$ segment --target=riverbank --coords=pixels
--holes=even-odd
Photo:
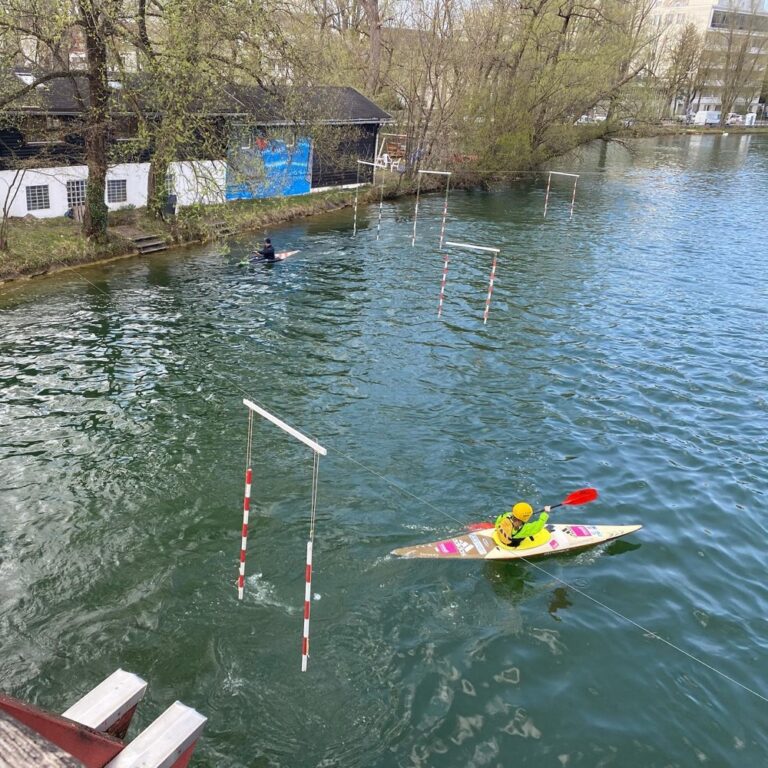
[[[79,223],[65,217],[46,219],[13,219],[9,221],[9,251],[0,254],[0,282],[29,278],[75,267],[139,255],[133,242],[120,234],[118,230],[125,227],[159,236],[170,248],[214,240],[223,233],[234,234],[260,230],[285,221],[350,206],[354,201],[354,189],[343,189],[301,196],[232,202],[213,206],[194,206],[182,209],[177,217],[166,222],[150,217],[145,209],[127,209],[109,213],[109,239],[106,244],[96,245],[82,236]],[[370,188],[360,189],[360,198],[367,202]]]

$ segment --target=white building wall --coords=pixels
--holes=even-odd
[[[169,176],[172,180],[170,187],[177,196],[177,203],[179,207],[195,204],[217,204],[226,202],[226,185],[227,165],[225,161],[191,161],[171,163],[169,167]]]
[[[28,169],[20,171],[17,176],[15,170],[0,171],[0,208],[5,207],[12,197],[8,214],[13,217],[23,217],[30,214],[38,218],[47,218],[66,215],[68,208],[66,181],[87,180],[88,176],[87,166],[67,166],[41,169]],[[149,163],[129,163],[110,166],[107,173],[107,180],[126,180],[126,201],[107,203],[109,210],[116,210],[130,205],[141,207],[146,205]],[[27,194],[26,190],[27,186],[47,186],[49,207],[44,209],[30,210],[27,205]]]
[[[117,210],[131,205],[135,207],[144,207],[147,203],[148,182],[150,163],[127,163],[108,167],[107,176],[107,181],[121,179],[126,180],[127,201],[117,203],[107,203],[109,210]]]

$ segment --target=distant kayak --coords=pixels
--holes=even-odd
[[[250,264],[263,263],[268,263],[271,261],[282,261],[300,252],[299,250],[294,250],[290,251],[276,252],[274,260],[270,260],[258,254],[254,255],[247,259],[243,259],[239,264],[239,266],[246,266]]]
[[[616,539],[641,529],[642,525],[589,525],[560,523],[548,525],[536,535],[525,540],[516,548],[507,547],[497,542],[493,526],[473,531],[440,541],[396,549],[390,554],[404,558],[429,558],[503,560],[535,557],[580,549]]]

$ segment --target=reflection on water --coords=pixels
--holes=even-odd
[[[571,601],[568,598],[567,589],[563,587],[558,587],[553,590],[548,610],[551,616],[557,621],[561,621],[561,618],[556,614],[560,610],[565,609],[573,605]]]
[[[620,618],[623,614],[757,692],[767,690],[768,589],[764,577],[766,427],[767,252],[758,246],[768,216],[766,139],[732,135],[636,142],[632,152],[603,143],[558,166],[580,175],[574,219],[569,221],[569,189],[555,188],[543,220],[544,175],[503,191],[452,193],[447,236],[502,247],[489,323],[481,324],[490,263],[469,253],[453,257],[442,321],[435,316],[443,260],[437,249],[443,196],[421,197],[417,248],[410,248],[413,199],[386,203],[379,242],[375,206],[352,238],[351,210],[339,211],[269,232],[278,246],[302,251],[287,261],[243,271],[237,264],[263,234],[232,240],[228,251],[214,245],[57,276],[0,292],[0,676],[7,691],[62,709],[119,665],[151,680],[146,718],[176,697],[210,717],[196,766],[451,766],[561,763],[569,766],[760,765],[768,748],[754,696]],[[470,522],[492,518],[514,498],[553,499],[585,485],[599,487],[601,499],[560,522],[644,523],[636,536],[577,554],[529,563],[397,561],[387,555],[395,546],[446,537]],[[321,463],[313,601],[310,672],[299,673],[304,567],[311,492],[311,457],[267,423],[256,427],[247,600],[235,599],[246,428],[245,393],[329,447]],[[724,524],[751,534],[721,536]]]

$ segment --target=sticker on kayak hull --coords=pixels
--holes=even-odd
[[[581,526],[577,525],[568,527],[566,530],[570,535],[577,537],[594,537],[600,535],[599,531],[597,528],[590,526]]]
[[[458,554],[458,549],[454,540],[447,540],[439,542],[435,545],[435,549],[442,554]]]
[[[481,555],[485,555],[487,552],[487,550],[481,539],[473,533],[469,536],[476,549]]]

